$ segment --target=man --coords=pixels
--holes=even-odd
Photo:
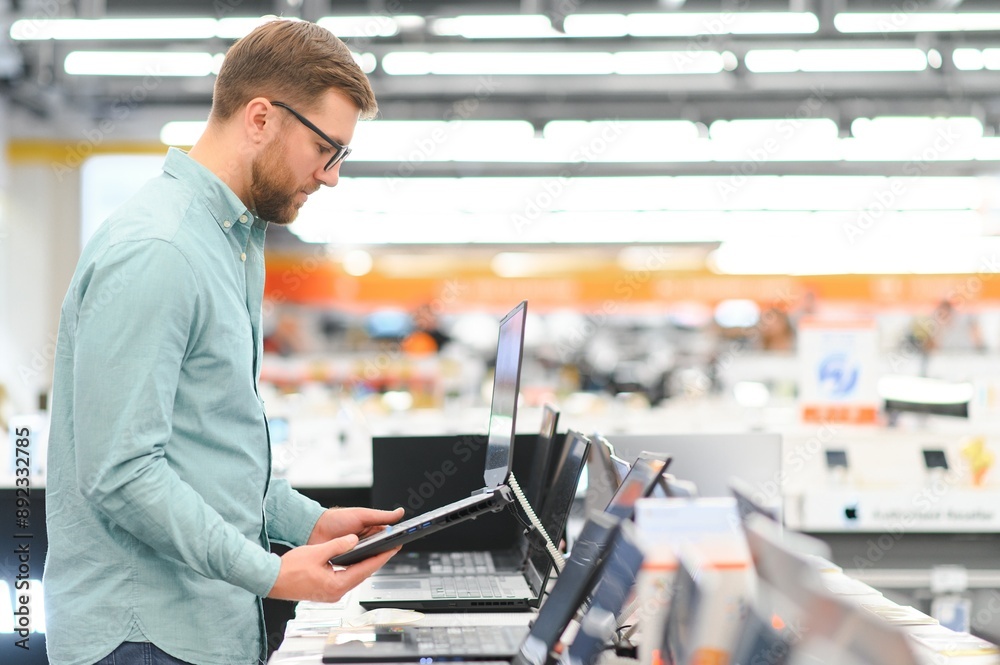
[[[255,663],[266,649],[260,597],[333,602],[385,563],[392,551],[339,571],[327,559],[352,547],[359,538],[401,518],[402,512],[323,508],[270,476],[270,450],[264,407],[257,390],[261,359],[261,307],[264,281],[263,246],[267,223],[290,224],[307,197],[322,185],[334,186],[359,117],[372,117],[378,109],[368,82],[342,41],[312,23],[278,20],[263,25],[231,47],[217,79],[208,127],[189,154],[171,149],[161,176],[149,182],[99,229],[83,253],[62,308],[55,372],[48,480],[48,555],[45,576],[49,660],[55,665],[106,663]],[[282,557],[268,552],[269,538],[294,546]]]

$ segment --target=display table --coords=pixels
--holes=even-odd
[[[912,638],[911,642],[919,660],[928,665],[1000,665],[1000,650],[976,638],[948,630],[933,619],[912,607],[898,605],[864,583],[840,574],[833,576],[824,576],[824,580],[831,591],[863,606],[869,611],[897,625]],[[287,625],[284,642],[268,661],[270,665],[321,665],[323,648],[329,632],[365,612],[352,598],[359,595],[356,589],[338,603],[300,602],[294,617]],[[529,611],[497,613],[425,613],[415,626],[510,625],[527,627],[537,613]],[[601,660],[602,665],[634,663],[639,661],[615,657],[609,650]],[[359,589],[370,583],[366,581]]]

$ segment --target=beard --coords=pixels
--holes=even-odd
[[[284,145],[282,141],[276,140],[271,142],[253,162],[251,166],[251,177],[250,194],[256,208],[255,214],[264,220],[281,225],[287,225],[293,222],[298,214],[298,207],[294,201],[299,191],[292,179],[286,176],[287,170],[282,158]]]

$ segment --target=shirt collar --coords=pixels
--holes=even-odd
[[[187,153],[179,149],[171,147],[168,151],[163,170],[168,174],[191,185],[204,199],[211,213],[224,233],[229,233],[233,227],[241,225],[254,226],[266,230],[267,222],[255,217],[236,194],[215,174],[206,167],[190,157]]]

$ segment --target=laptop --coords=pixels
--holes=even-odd
[[[621,522],[617,537],[605,558],[599,582],[593,592],[590,604],[580,621],[579,630],[568,649],[563,651],[559,660],[562,665],[593,665],[604,652],[609,641],[614,637],[617,626],[616,616],[621,612],[634,586],[643,561],[643,555],[639,547],[634,527],[630,521]]]
[[[737,509],[742,523],[746,522],[749,515],[758,514],[776,523],[781,523],[780,510],[778,506],[764,504],[756,498],[754,488],[750,484],[738,477],[731,477],[730,482],[730,489],[736,501]]]
[[[531,468],[531,473],[525,480],[525,493],[531,505],[537,510],[543,505],[547,489],[551,484],[558,462],[561,458],[562,446],[557,443],[556,435],[559,416],[559,412],[550,404],[544,404],[542,408],[542,415],[540,429],[535,443]]]
[[[521,563],[515,571],[468,574],[432,574],[376,575],[355,592],[357,601],[367,609],[383,607],[446,611],[461,609],[480,611],[525,609],[539,606],[553,565],[544,540],[532,532],[525,540]],[[554,484],[539,519],[546,531],[556,543],[562,537],[590,445],[589,440],[580,433],[570,431],[567,435],[567,455],[557,471]]]
[[[587,486],[585,500],[585,507],[588,515],[603,510],[629,470],[629,464],[614,454],[614,449],[611,443],[602,436],[595,434],[587,466]]]
[[[427,573],[472,575],[499,572],[514,572],[522,569],[529,539],[522,526],[522,520],[511,519],[506,515],[497,514],[496,518],[488,516],[430,537],[394,557],[375,574],[379,576]],[[402,501],[413,507],[413,494],[407,499],[408,486],[424,479],[409,468],[420,463],[413,447],[424,447],[443,457],[456,456],[450,469],[458,470],[467,460],[471,466],[480,450],[478,437],[473,441],[466,437],[422,437],[402,439],[395,437],[391,439],[380,438],[372,441],[376,483],[373,487],[373,506],[378,507],[393,507]],[[543,514],[542,489],[553,486],[557,458],[549,469],[550,450],[565,450],[562,440],[555,441],[558,411],[547,403],[543,407],[540,431],[536,436],[521,434],[515,436],[513,467],[516,478],[525,480],[524,489],[530,504],[539,514]],[[454,500],[457,488],[446,487],[442,481],[438,492],[450,494]],[[484,542],[492,544],[490,551],[481,549]],[[458,477],[447,479],[457,485]],[[430,486],[424,483],[423,490]]]
[[[498,660],[513,661],[514,665],[544,665],[570,621],[593,587],[605,560],[609,559],[621,529],[621,521],[611,515],[601,514],[587,520],[564,569],[529,630],[516,626],[475,626],[467,625],[451,627],[388,626],[352,631],[332,631],[322,654],[324,663],[371,662],[411,662],[426,663],[434,660],[473,661]]]
[[[329,559],[331,564],[342,566],[349,565],[485,513],[500,511],[513,501],[513,494],[505,483],[511,469],[518,392],[523,351],[524,330],[527,302],[523,301],[507,314],[500,323],[484,473],[484,487],[468,497],[388,527],[378,533],[360,540],[353,549]]]
[[[656,453],[643,451],[632,465],[606,507],[605,512],[621,519],[632,519],[636,501],[640,498],[648,498],[660,486],[664,473],[672,461],[671,456],[664,453]]]

